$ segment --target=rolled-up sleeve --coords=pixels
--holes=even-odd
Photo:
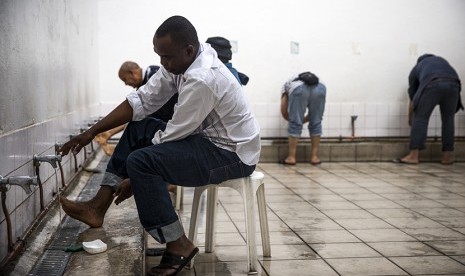
[[[177,90],[174,85],[173,79],[167,71],[162,67],[154,76],[152,76],[146,84],[128,94],[126,98],[133,110],[133,121],[138,121],[147,117],[161,108],[173,95],[177,93]]]
[[[143,111],[142,103],[136,90],[134,90],[129,94],[128,94],[126,98],[128,101],[133,110],[133,116],[132,120],[135,121],[139,121],[145,118],[145,114]]]

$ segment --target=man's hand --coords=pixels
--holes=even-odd
[[[68,154],[70,150],[76,155],[83,147],[91,142],[94,137],[94,136],[87,131],[83,133],[76,136],[71,139],[66,143],[57,151],[61,153],[61,155],[66,155]]]
[[[114,195],[116,198],[114,202],[117,205],[125,200],[129,198],[133,195],[129,178],[122,181],[114,194]]]

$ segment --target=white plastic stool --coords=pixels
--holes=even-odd
[[[253,190],[256,193],[258,206],[261,235],[262,240],[263,256],[267,258],[271,256],[270,240],[265,198],[264,183],[264,177],[263,173],[255,171],[252,175],[243,178],[228,180],[219,184],[212,184],[195,188],[191,216],[189,232],[189,239],[196,244],[198,220],[200,209],[200,202],[201,196],[204,190],[208,189],[207,198],[206,223],[205,252],[209,253],[213,252],[215,244],[215,230],[216,210],[218,193],[217,188],[226,187],[237,190],[241,195],[243,199],[246,225],[246,238],[248,249],[248,274],[257,274],[256,265],[258,262],[255,235],[255,228],[254,201]]]
[[[175,209],[177,210],[181,210],[182,206],[183,196],[183,187],[178,185],[176,188],[176,194]]]

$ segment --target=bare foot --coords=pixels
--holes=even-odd
[[[106,143],[104,144],[100,144],[100,145],[107,156],[112,156],[113,153],[115,149],[115,147],[116,146],[112,145]]]
[[[417,164],[419,163],[418,159],[413,159],[408,157],[408,156],[406,157],[405,157],[401,159],[400,158],[400,163],[409,164]]]
[[[108,139],[112,136],[110,134],[107,130],[107,132],[99,133],[99,134],[95,136],[94,140],[101,145],[103,144],[107,144]]]
[[[441,164],[446,165],[451,165],[453,164],[455,160],[454,159],[453,152],[449,151],[445,151],[447,152],[443,152],[443,154]]]
[[[321,164],[321,160],[317,157],[312,157],[311,160],[311,165],[317,165]]]
[[[105,214],[108,208],[106,203],[102,205],[103,204],[96,204],[95,200],[84,202],[74,202],[69,200],[64,197],[60,197],[60,202],[65,213],[71,217],[84,223],[88,225],[93,228],[97,228],[102,226],[103,224]]]

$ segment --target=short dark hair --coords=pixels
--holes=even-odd
[[[181,46],[189,45],[193,45],[196,49],[199,47],[199,43],[196,30],[194,26],[185,18],[181,16],[172,16],[164,21],[158,28],[155,33],[155,37],[162,37],[169,34],[172,40],[177,44]]]

